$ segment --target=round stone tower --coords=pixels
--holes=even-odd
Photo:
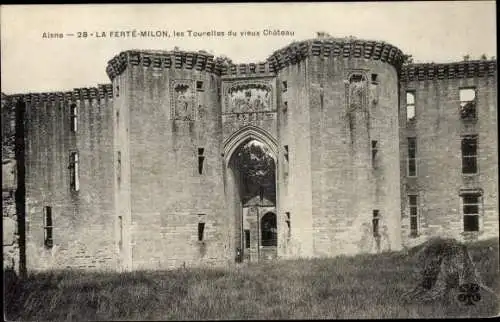
[[[348,38],[344,39],[326,38],[295,43],[274,53],[267,59],[276,71],[281,90],[278,100],[281,110],[279,114],[279,142],[287,152],[288,164],[286,170],[278,173],[286,188],[280,190],[280,197],[292,227],[288,246],[282,255],[295,256],[318,256],[348,253],[373,252],[401,248],[400,225],[400,182],[398,110],[398,70],[401,65],[403,56],[400,50],[388,43]]]
[[[224,199],[223,177],[220,156],[222,152],[220,147],[221,137],[220,72],[212,56],[204,52],[158,51],[127,51],[115,57],[108,65],[108,73],[113,81],[115,97],[114,109],[116,185],[116,232],[117,244],[125,268],[155,267],[166,268],[185,264],[208,263],[213,259],[222,260],[226,258],[224,229],[218,228],[226,224],[220,214]]]
[[[242,65],[225,64],[202,52],[127,51],[115,57],[108,66],[108,73],[113,81],[113,104],[116,228],[117,248],[124,268],[165,268],[188,264],[234,261],[235,250],[260,238],[260,231],[250,232],[250,242],[246,244],[245,215],[238,197],[237,172],[228,171],[233,148],[251,139],[260,140],[271,148],[276,168],[276,207],[277,257],[330,256],[399,249],[401,245],[400,226],[400,179],[398,111],[398,72],[404,55],[394,46],[381,42],[352,39],[325,38],[294,43],[272,54],[265,63]]]

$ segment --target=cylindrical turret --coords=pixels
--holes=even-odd
[[[398,103],[398,78],[397,73],[402,61],[402,54],[400,50],[386,43],[351,39],[317,39],[294,44],[274,53],[269,60],[278,72],[278,83],[286,85],[286,91],[280,97],[281,105],[287,109],[280,113],[280,144],[287,145],[291,156],[287,185],[282,198],[292,214],[296,228],[293,232],[302,246],[312,248],[315,255],[335,255],[341,253],[369,252],[376,249],[375,231],[372,225],[373,213],[379,214],[382,249],[396,248],[400,247],[399,224],[400,213],[399,194]],[[292,256],[305,251],[289,251]]]
[[[118,190],[117,207],[124,207],[125,212],[117,211],[117,217],[124,216],[130,218],[122,223],[123,239],[138,247],[130,246],[127,256],[133,256],[133,267],[169,267],[200,261],[209,262],[211,257],[220,260],[224,257],[224,238],[208,238],[215,234],[221,234],[220,225],[227,224],[218,215],[224,202],[224,192],[220,159],[221,126],[220,121],[220,77],[212,56],[203,52],[188,52],[130,51],[121,54],[109,63],[108,72],[114,80],[114,86],[125,86],[121,100],[114,108],[120,109],[119,116],[115,112],[117,131],[115,149],[115,154],[121,153],[121,169],[122,193]],[[203,236],[199,237],[197,229],[203,226]],[[166,257],[160,254],[175,254]]]

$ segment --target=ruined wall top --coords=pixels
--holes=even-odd
[[[86,100],[112,98],[113,96],[113,91],[112,84],[101,84],[96,87],[80,88],[76,88],[72,91],[60,92],[53,92],[31,93],[22,94],[4,95],[2,92],[2,100],[4,99],[11,103],[14,103],[18,101],[29,103],[63,101],[69,101]]]
[[[263,62],[239,64],[234,64],[229,60],[222,57],[217,57],[205,51],[194,52],[175,50],[171,51],[153,50],[130,50],[122,52],[111,59],[108,63],[106,71],[111,80],[122,73],[128,65],[150,67],[154,69],[173,68],[182,68],[208,72],[219,76],[232,78],[237,77],[273,76],[282,69],[288,66],[296,64],[310,56],[372,59],[385,62],[395,67],[400,74],[400,81],[405,82],[415,80],[445,79],[492,76],[496,75],[497,64],[496,60],[481,60],[436,64],[432,63],[403,65],[405,56],[401,50],[394,46],[382,41],[363,40],[351,37],[341,38],[326,37],[306,40],[292,43],[285,47],[275,51]],[[113,98],[113,89],[112,84],[105,84],[95,87],[74,89],[74,91],[19,94],[9,95],[5,98],[2,92],[2,100],[16,101],[20,99],[26,102],[59,101],[64,100],[71,101],[91,99]]]
[[[403,67],[401,74],[401,81],[405,82],[418,80],[419,81],[425,80],[467,78],[492,76],[496,76],[497,64],[497,60],[475,60],[473,61],[467,61],[448,63],[439,63],[441,64],[429,63],[413,64]]]

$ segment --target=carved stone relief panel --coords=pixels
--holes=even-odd
[[[350,71],[345,79],[346,89],[346,109],[348,113],[357,109],[365,110],[367,109],[368,101],[369,86],[366,73],[364,70],[357,70],[355,71]]]
[[[269,81],[253,80],[251,81],[237,81],[226,84],[224,92],[224,107],[223,111],[225,114],[230,113],[245,113],[275,111],[274,104],[273,87]]]
[[[170,119],[175,120],[192,121],[196,120],[197,113],[196,98],[194,87],[196,83],[192,80],[172,80],[170,83]]]

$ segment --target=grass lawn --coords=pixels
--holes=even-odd
[[[323,259],[301,260],[287,260],[221,269],[181,269],[173,271],[141,271],[126,273],[95,273],[75,271],[62,271],[32,274],[25,282],[15,282],[4,294],[7,320],[36,320],[208,320],[241,319],[311,319],[473,317],[496,316],[499,311],[497,299],[482,290],[481,300],[474,305],[465,305],[452,298],[425,304],[403,304],[400,300],[402,294],[417,285],[411,262],[402,251],[379,255],[364,255]],[[499,279],[498,240],[477,242],[469,247],[473,259],[486,285],[500,294]]]

